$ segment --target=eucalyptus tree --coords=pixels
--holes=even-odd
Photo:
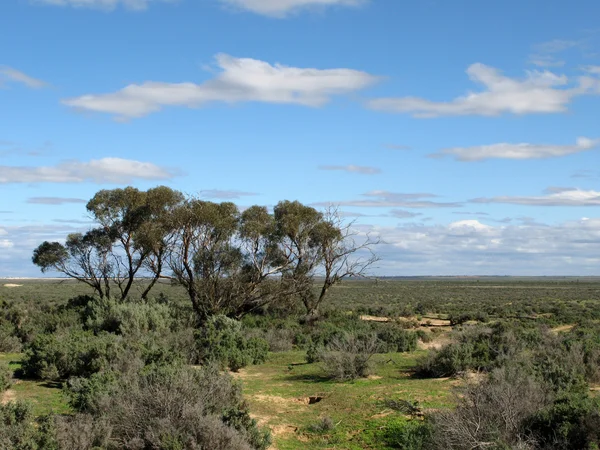
[[[91,200],[87,203],[86,208],[101,229],[111,238],[112,242],[109,253],[112,260],[111,269],[111,278],[119,289],[121,299],[126,299],[137,275],[149,253],[148,247],[136,243],[137,234],[148,220],[149,216],[149,209],[147,203],[147,193],[132,187],[127,187],[123,189],[103,190],[97,192]]]
[[[54,270],[64,275],[89,285],[101,298],[110,296],[113,270],[111,255],[112,238],[101,229],[93,229],[84,234],[80,233],[69,234],[64,245],[58,242],[44,242],[34,250],[32,259],[33,263],[41,268],[42,272]]]
[[[240,250],[234,244],[239,222],[239,212],[235,204],[228,202],[218,204],[193,198],[189,198],[173,211],[172,222],[173,242],[169,256],[169,266],[176,281],[186,289],[194,310],[202,321],[214,314],[226,313],[235,297],[235,280],[239,274],[243,258]]]
[[[149,271],[153,276],[141,296],[146,297],[162,273],[167,250],[166,237],[170,229],[170,213],[175,206],[183,201],[183,194],[166,187],[160,186],[144,192],[132,187],[121,189],[101,190],[87,203],[86,208],[98,226],[83,234],[68,235],[65,245],[58,242],[44,242],[34,251],[33,263],[41,267],[42,271],[54,270],[66,276],[83,282],[93,287],[97,294],[102,297],[110,295],[112,285],[116,287],[122,300],[128,296],[136,278]]]

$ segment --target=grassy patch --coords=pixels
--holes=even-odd
[[[33,411],[35,416],[39,416],[50,413],[55,413],[62,414],[70,412],[70,409],[66,402],[61,390],[62,386],[61,383],[36,380],[18,379],[14,378],[13,384],[9,398],[12,400],[22,400],[30,402],[33,406]],[[8,354],[4,353],[0,355],[0,361],[8,362],[10,367],[14,370],[20,369],[22,354]]]
[[[358,449],[368,447],[373,435],[390,421],[398,418],[399,414],[386,407],[382,401],[389,398],[415,400],[425,409],[448,407],[452,404],[449,392],[451,385],[449,380],[416,379],[410,376],[417,358],[425,352],[381,354],[374,357],[374,375],[368,378],[345,383],[338,383],[326,379],[319,364],[304,364],[304,352],[273,353],[266,364],[246,368],[236,376],[243,381],[244,391],[252,413],[262,425],[267,425],[273,430],[275,447],[281,450],[290,449],[354,448]],[[333,430],[325,432],[310,431],[324,417],[330,417],[336,425]],[[312,404],[308,401],[312,397],[322,399]]]

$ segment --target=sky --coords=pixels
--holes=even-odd
[[[0,277],[34,277],[42,275],[31,262],[32,250],[44,241],[63,241],[67,234],[93,227],[84,205],[99,190],[130,186],[146,189],[162,184],[209,201],[233,201],[242,208],[255,204],[271,206],[282,200],[297,200],[320,209],[334,205],[359,234],[381,238],[375,250],[381,259],[372,273],[391,276],[436,275],[600,275],[600,3],[596,0],[503,0],[25,0],[0,1]]]

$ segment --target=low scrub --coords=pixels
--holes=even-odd
[[[322,362],[323,367],[328,376],[337,381],[347,381],[368,376],[371,371],[371,357],[378,351],[379,345],[376,335],[366,336],[358,336],[347,332],[343,337],[334,340],[329,344],[327,349],[322,351],[318,359]]]

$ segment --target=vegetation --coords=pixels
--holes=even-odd
[[[232,204],[207,202],[161,187],[142,192],[132,188],[99,192],[86,206],[98,225],[85,234],[67,236],[65,243],[45,242],[36,249],[32,261],[44,270],[57,270],[66,280],[24,281],[0,286],[0,386],[2,391],[0,448],[45,449],[267,449],[321,448],[376,449],[596,449],[600,444],[600,400],[596,396],[600,375],[600,283],[593,279],[458,279],[356,280],[376,259],[370,254],[371,240],[354,243],[351,228],[338,220],[334,211],[319,212],[297,202],[280,202],[272,212],[257,205],[241,212]]]

